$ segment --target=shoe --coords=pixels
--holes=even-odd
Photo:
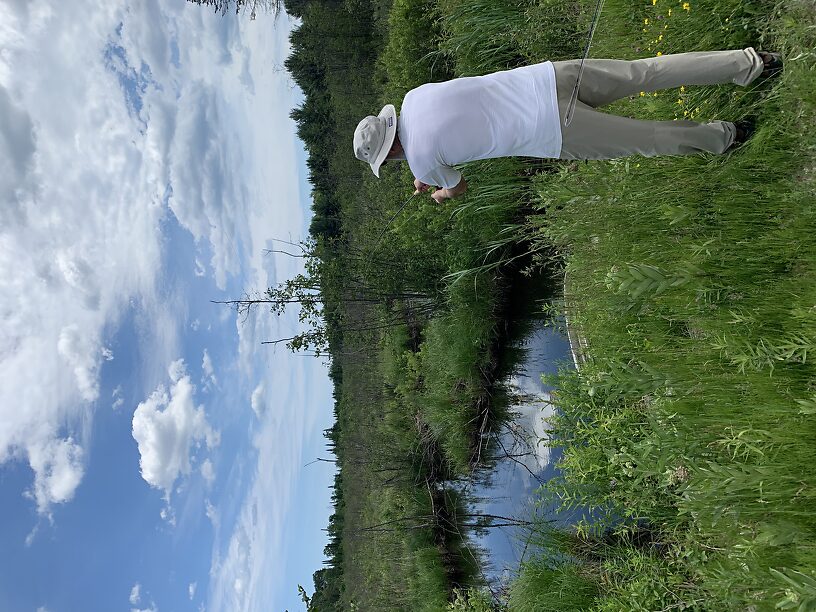
[[[755,119],[751,118],[747,118],[742,120],[734,122],[736,133],[733,141],[728,150],[731,150],[744,144],[754,134],[756,127]]]
[[[764,68],[760,75],[761,78],[769,78],[777,76],[783,71],[783,62],[781,54],[776,52],[772,52],[758,51],[757,53],[763,61]]]

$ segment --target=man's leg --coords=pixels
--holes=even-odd
[[[688,121],[641,121],[598,111],[581,102],[577,102],[573,119],[569,127],[563,127],[563,119],[568,101],[568,94],[565,101],[559,94],[559,110],[562,122],[562,147],[560,158],[565,159],[613,159],[637,154],[645,156],[694,154],[703,152],[722,153],[735,141],[736,129],[733,123],[720,121],[704,124]]]
[[[680,155],[704,152],[723,153],[735,141],[736,129],[734,123],[719,121],[704,124],[688,121],[641,121],[596,111],[596,107],[639,92],[686,85],[731,82],[746,86],[763,71],[763,62],[753,49],[679,54],[632,61],[610,60],[591,60],[586,63],[573,120],[568,128],[562,124],[578,72],[579,61],[554,62],[562,138],[561,159],[611,159],[637,154],[646,156],[665,155]]]
[[[731,83],[743,86],[748,85],[761,74],[764,67],[762,59],[752,47],[742,50],[695,52],[667,55],[630,61],[597,59],[586,61],[577,99],[592,107],[599,107],[618,99],[636,94],[641,91],[648,92],[688,85],[705,85]],[[580,60],[553,62],[559,86],[559,98],[565,93],[561,89],[561,83],[569,83],[569,90],[566,95],[571,95],[579,70]]]

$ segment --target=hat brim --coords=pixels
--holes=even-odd
[[[393,144],[397,130],[397,116],[395,108],[393,104],[386,104],[377,116],[386,120],[386,130],[384,139],[379,152],[375,159],[370,164],[371,168],[376,177],[379,178],[379,173],[380,167],[385,160]]]

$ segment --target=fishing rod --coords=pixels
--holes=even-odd
[[[378,247],[381,241],[390,227],[393,222],[406,207],[416,196],[420,194],[420,191],[415,191],[400,207],[389,220],[386,224],[376,242],[375,241],[374,250]]]
[[[584,51],[581,61],[575,85],[572,92],[564,119],[564,126],[568,128],[573,119],[577,99],[584,68],[584,64],[588,56],[590,48],[594,35],[604,0],[597,0],[594,13]]]

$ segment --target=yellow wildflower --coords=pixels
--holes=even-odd
[[[663,34],[660,34],[658,37],[657,42],[662,41],[663,37]]]
[[[656,5],[657,1],[658,0],[652,0],[652,4],[653,6]]]
[[[670,17],[672,14],[672,10],[670,7],[668,10],[668,16]]]
[[[645,96],[645,92],[643,91],[640,92],[640,97],[644,97]]]
[[[681,92],[685,92],[685,87],[681,85],[680,90]]]
[[[662,57],[662,52],[658,51],[656,54],[656,56],[660,57],[661,55]]]
[[[682,99],[678,99],[677,102],[678,105],[683,105],[683,103]]]
[[[687,11],[690,11],[690,6],[689,2],[685,2],[682,4],[682,8]]]
[[[644,24],[647,25],[649,24],[649,20],[648,18],[644,18]]]

